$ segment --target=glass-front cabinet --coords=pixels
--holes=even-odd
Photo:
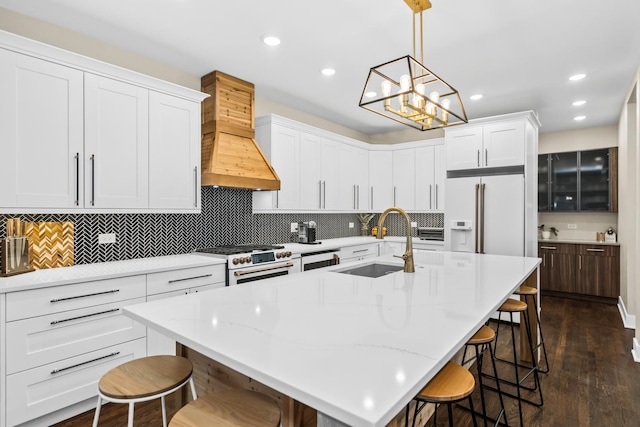
[[[617,211],[617,204],[613,200],[617,195],[617,183],[615,183],[615,162],[612,162],[611,154],[617,155],[616,148],[573,152],[555,153],[539,155],[538,162],[538,211],[543,212],[556,212]]]

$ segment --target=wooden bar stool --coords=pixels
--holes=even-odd
[[[100,379],[97,405],[93,423],[93,427],[97,427],[99,418],[102,401],[117,403],[125,403],[129,405],[128,418],[128,426],[133,427],[134,411],[134,403],[161,398],[162,408],[163,426],[167,427],[165,397],[190,382],[192,397],[197,400],[195,387],[192,376],[193,368],[192,364],[187,358],[166,355],[168,356],[153,356],[132,360],[110,370]]]
[[[228,427],[278,427],[281,419],[280,408],[274,399],[262,393],[247,390],[235,389],[234,390],[218,391],[199,398],[191,402],[178,411],[169,424],[170,427],[200,427],[205,426]]]
[[[491,345],[494,341],[496,336],[494,330],[487,326],[482,326],[469,340],[465,345],[462,366],[475,360],[477,369],[482,409],[482,413],[485,427],[487,426],[487,420],[492,418],[487,417],[486,405],[484,391],[485,387],[491,389],[483,384],[483,377],[482,373],[484,354],[487,349],[489,350],[494,376],[498,378],[494,352]],[[505,424],[508,425],[499,379],[495,381],[501,409],[495,420],[495,427],[499,424],[500,420],[504,418]],[[475,355],[467,359],[467,348],[473,346],[475,350]]]
[[[412,426],[415,426],[415,421],[417,416],[420,412],[428,403],[439,404],[447,404],[450,427],[453,427],[452,404],[464,399],[468,397],[472,415],[473,425],[477,427],[471,396],[475,387],[475,380],[473,376],[469,371],[458,364],[453,362],[448,362],[424,388],[419,393],[414,399],[416,402]],[[408,427],[409,415],[409,406],[407,404],[405,420]],[[434,425],[437,418],[437,406],[434,415]]]
[[[544,369],[541,369],[541,365],[542,364],[538,363],[538,372],[543,373],[549,373],[549,366],[546,348],[544,341],[540,320],[538,309],[537,300],[537,294],[538,290],[535,288],[523,285],[521,285],[514,293],[525,297],[525,301],[529,305],[528,299],[531,298],[531,303],[535,308],[537,327],[539,333],[540,341],[534,348],[534,353],[538,353],[537,352],[541,346],[542,347],[543,353],[544,365]],[[537,362],[538,358],[535,359]]]
[[[509,381],[503,378],[497,378],[488,374],[483,374],[487,377],[493,378],[500,382],[512,385],[516,388],[517,394],[515,395],[503,391],[503,394],[518,399],[520,424],[523,425],[522,402],[526,402],[535,406],[543,406],[543,399],[541,387],[536,363],[532,362],[532,367],[525,367],[529,370],[521,377],[518,370],[521,366],[518,362],[518,353],[516,347],[515,326],[513,317],[514,313],[520,313],[520,320],[524,322],[524,331],[521,327],[520,331],[527,334],[528,348],[533,362],[535,359],[531,334],[526,332],[531,330],[527,311],[528,307],[525,302],[508,298],[498,309],[499,314],[498,321],[498,332],[500,327],[502,313],[508,313],[511,330],[511,343],[513,359],[512,365],[514,365],[515,381]],[[521,396],[521,389],[538,390],[539,402],[535,402]],[[524,385],[524,382],[532,373],[534,377],[534,386],[530,388]],[[499,335],[496,331],[496,348]]]

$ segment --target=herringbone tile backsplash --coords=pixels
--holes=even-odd
[[[318,225],[318,239],[324,239],[360,235],[360,227],[356,214],[252,214],[252,195],[250,191],[224,188],[202,187],[202,214],[0,214],[0,238],[6,235],[6,219],[16,217],[28,222],[71,221],[75,227],[74,258],[76,264],[83,264],[167,255],[187,253],[198,247],[208,247],[227,244],[256,243],[280,243],[292,241],[290,222],[314,220]],[[443,226],[443,214],[421,213],[410,215],[412,220],[417,222],[419,226]],[[404,235],[404,223],[398,215],[390,215],[385,223],[389,235]],[[102,233],[116,233],[117,243],[98,245],[98,235]],[[349,228],[349,222],[354,222],[355,228]],[[371,224],[376,224],[377,216]]]

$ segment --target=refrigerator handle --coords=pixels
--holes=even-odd
[[[475,219],[474,217],[475,223],[474,231],[475,235],[475,253],[478,253],[478,231],[479,223],[478,219],[479,211],[478,201],[479,189],[479,184],[475,184]]]
[[[484,255],[484,232],[485,204],[485,188],[486,184],[484,183],[482,184],[481,185],[481,208],[480,215],[481,219],[480,240],[480,253]]]

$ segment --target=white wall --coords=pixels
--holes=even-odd
[[[547,133],[541,133],[539,136],[538,150],[540,154],[586,150],[614,147],[618,146],[618,129],[616,125],[605,126],[582,129],[564,131]]]

